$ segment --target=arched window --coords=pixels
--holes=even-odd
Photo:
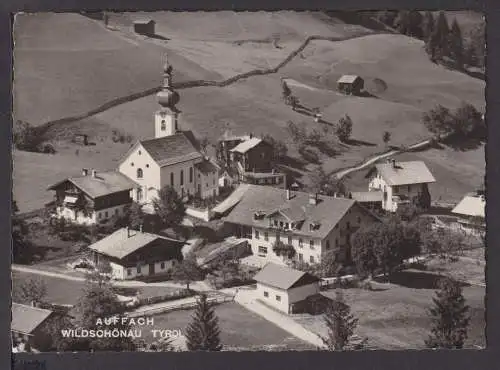
[[[143,198],[143,192],[142,188],[138,188],[137,191],[137,201],[141,201]]]
[[[143,178],[143,170],[140,168],[138,168],[137,171],[137,178]]]
[[[161,123],[161,131],[165,131],[166,129],[166,124],[165,120],[162,120]]]

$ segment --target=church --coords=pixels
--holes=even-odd
[[[166,58],[164,67],[163,84],[161,91],[156,95],[160,108],[154,115],[155,137],[147,140],[137,141],[119,163],[118,170],[139,185],[132,192],[132,199],[141,204],[148,206],[157,195],[159,190],[166,185],[173,187],[182,198],[186,199],[190,196],[196,196],[203,199],[218,196],[218,188],[219,167],[200,151],[199,145],[191,131],[181,131],[179,123],[180,110],[175,106],[179,101],[179,94],[172,88],[172,67]]]

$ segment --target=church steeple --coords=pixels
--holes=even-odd
[[[161,90],[157,94],[157,101],[161,107],[160,110],[155,113],[155,138],[173,135],[178,131],[178,116],[180,112],[175,105],[180,101],[179,94],[173,89],[172,82],[172,73],[173,69],[168,60],[168,56],[165,54],[165,62],[163,68],[163,82]]]

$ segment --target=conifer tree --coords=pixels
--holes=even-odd
[[[186,329],[187,348],[192,351],[219,351],[222,349],[222,345],[220,341],[220,330],[218,324],[218,319],[214,312],[212,307],[207,300],[207,296],[203,293],[198,300],[196,308],[193,316],[192,321]]]
[[[435,24],[434,18],[432,12],[428,11],[426,11],[424,15],[423,23],[422,28],[423,33],[423,37],[427,44],[433,32]]]
[[[328,334],[326,338],[322,338],[324,343],[330,351],[342,351],[349,345],[349,341],[353,334],[356,327],[357,327],[358,321],[351,313],[350,305],[346,304],[341,294],[337,292],[335,299],[328,305],[324,316],[325,324],[328,329]]]
[[[449,28],[445,13],[441,11],[438,16],[433,32],[431,36],[430,45],[434,52],[433,55],[435,60],[442,60],[444,56],[447,56],[449,51],[448,48],[448,42]]]
[[[455,18],[454,20],[449,35],[448,41],[448,45],[449,55],[454,62],[455,63],[455,67],[459,69],[463,68],[464,60],[464,51],[463,40],[461,30]]]
[[[467,336],[467,330],[470,320],[469,309],[462,294],[462,289],[459,283],[449,278],[440,281],[440,290],[436,291],[436,296],[433,300],[434,305],[429,311],[433,323],[430,337],[425,341],[426,347],[431,348],[462,349]]]

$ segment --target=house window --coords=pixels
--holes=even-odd
[[[105,218],[108,218],[108,211],[106,211],[105,214]]]
[[[137,273],[140,274],[141,272],[141,267],[139,264],[137,267]]]
[[[129,267],[127,270],[127,274],[128,276],[132,275],[132,271]]]
[[[298,256],[299,261],[303,261],[303,254],[301,253],[299,253]]]
[[[138,168],[137,171],[137,178],[143,178],[143,170],[140,168]]]
[[[163,269],[165,268],[165,262],[161,262],[160,268]]]
[[[299,247],[301,247],[302,249],[303,245],[303,239],[301,238],[299,238]]]
[[[314,257],[315,256],[310,256],[310,263],[314,263],[315,262]]]
[[[98,214],[98,219],[101,219],[102,218],[102,214],[100,211]]]
[[[162,120],[161,123],[161,130],[164,131],[166,130],[166,124],[165,120]]]
[[[173,187],[174,185],[174,173],[172,173],[174,172],[170,173],[170,186]]]
[[[264,297],[268,298],[269,297],[269,293],[266,291],[263,292]]]
[[[268,249],[267,247],[259,246],[258,249],[258,253],[261,254],[265,254],[263,255],[267,254]]]
[[[146,168],[149,168],[149,164],[146,164]]]
[[[131,162],[131,166],[134,166],[134,162]]]
[[[310,240],[310,249],[314,249],[314,240]]]
[[[288,236],[288,244],[291,245],[292,245],[292,236]]]
[[[264,235],[264,240],[267,241],[268,241],[268,232],[265,232]]]
[[[138,188],[137,191],[137,199],[138,201],[142,200],[143,196],[143,192],[141,188]]]
[[[335,242],[335,246],[338,247],[339,243],[338,244],[338,239],[336,239]]]
[[[361,224],[361,217],[358,216],[357,219],[357,223],[360,224]]]
[[[115,209],[115,215],[118,215],[119,211],[118,209]]]
[[[193,169],[191,166],[189,169],[189,182],[192,183],[193,181]]]
[[[350,230],[351,226],[350,227],[350,223],[348,220],[346,223],[346,229],[349,230]]]
[[[255,239],[259,239],[260,238],[259,233],[259,231],[257,230],[255,230]]]
[[[276,301],[280,302],[281,300],[281,296],[277,295],[276,296]]]
[[[278,227],[276,226],[278,226],[278,221],[276,220],[274,220],[274,226]]]
[[[284,225],[283,221],[282,220],[281,222],[280,220],[279,225],[282,229]]]
[[[398,191],[398,186],[394,186],[393,189],[393,190],[396,194]]]
[[[138,153],[140,156],[142,154],[141,150],[139,150]]]
[[[330,249],[330,243],[328,239],[326,242],[326,248],[327,250]]]
[[[289,223],[285,223],[285,229],[289,229]]]
[[[180,185],[182,186],[184,183],[184,173],[182,169],[180,172]]]

